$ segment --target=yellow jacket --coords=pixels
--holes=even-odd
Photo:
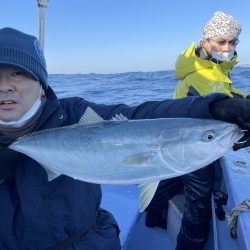
[[[237,64],[237,56],[235,56],[229,61],[218,64],[211,61],[199,58],[195,53],[195,46],[194,41],[187,50],[180,54],[177,60],[175,72],[178,83],[174,92],[173,99],[184,97],[188,95],[205,95],[209,93],[216,92],[220,92],[225,94],[233,98],[233,94],[239,95],[244,98],[248,95],[236,89],[231,86],[232,81],[228,76],[233,66]]]

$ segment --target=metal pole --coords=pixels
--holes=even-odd
[[[37,2],[39,9],[39,41],[43,50],[44,50],[45,38],[45,10],[48,4],[48,0],[37,0]]]

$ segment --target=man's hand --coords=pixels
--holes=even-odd
[[[228,99],[224,99],[217,101],[216,101],[210,104],[210,112],[214,119],[222,120],[223,121],[232,123],[236,123],[242,130],[246,130],[245,135],[233,148],[234,150],[238,150],[242,148],[250,146],[250,100],[248,99],[234,98],[226,98]]]

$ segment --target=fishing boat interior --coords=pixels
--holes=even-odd
[[[212,218],[209,237],[204,250],[250,250],[250,200],[249,196],[250,192],[250,149],[242,149],[236,152],[231,151],[221,158],[218,168],[220,168],[222,173],[218,183],[217,189],[213,192],[212,203]],[[136,250],[140,249],[149,250],[175,250],[176,238],[180,228],[185,200],[185,195],[180,193],[173,197],[168,204],[168,211],[165,215],[167,222],[167,229],[156,228],[149,228],[145,226],[145,222],[146,212],[139,213],[139,195],[136,185],[121,186],[113,185],[102,185],[103,194],[102,207],[112,212],[120,227],[120,237],[123,250]]]
[[[209,237],[204,250],[250,250],[250,168],[250,149],[245,148],[236,152],[231,151],[220,159],[221,177],[218,183],[218,190],[215,190],[212,199],[212,218]],[[155,228],[149,228],[145,226],[145,220],[146,212],[139,213],[139,195],[136,185],[127,185],[122,186],[114,185],[102,185],[103,198],[101,206],[113,214],[117,221],[121,230],[120,234],[120,238],[123,250],[167,250],[175,249],[177,235],[179,231],[181,223],[185,200],[185,195],[182,193],[178,194],[169,200],[168,211],[165,215],[167,219],[167,229]],[[45,11],[49,0],[37,0],[39,9],[39,40],[43,48],[44,44]]]

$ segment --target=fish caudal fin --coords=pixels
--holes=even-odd
[[[143,212],[149,204],[153,198],[154,195],[156,191],[159,184],[159,182],[155,182],[153,183],[147,184],[143,184],[138,186],[140,197],[139,195],[140,203],[140,212]]]

